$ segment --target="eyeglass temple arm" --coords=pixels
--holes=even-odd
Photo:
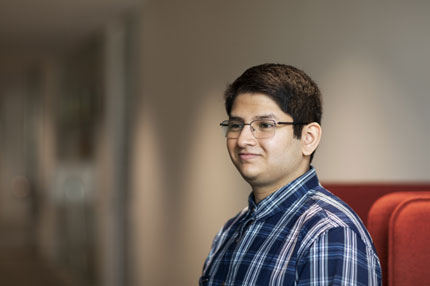
[[[309,123],[299,122],[276,122],[277,124],[290,125],[306,125]]]

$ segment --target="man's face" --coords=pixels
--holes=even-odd
[[[245,125],[238,138],[232,139],[227,139],[227,147],[231,158],[234,164],[244,179],[254,187],[274,187],[273,191],[288,183],[303,174],[307,169],[309,164],[303,155],[302,150],[302,141],[294,137],[292,125],[280,125],[276,128],[274,136],[270,138],[260,139],[255,138],[252,133],[249,125]],[[230,115],[230,119],[236,119],[248,123],[254,120],[264,118],[272,119],[277,122],[280,121],[292,122],[293,120],[291,116],[283,112],[275,101],[263,94],[255,94],[245,93],[237,96],[232,107]]]

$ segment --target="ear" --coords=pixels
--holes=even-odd
[[[322,131],[321,127],[318,123],[314,122],[311,123],[303,127],[301,141],[302,139],[302,151],[303,155],[308,156],[310,156],[317,148],[319,144],[322,135]]]

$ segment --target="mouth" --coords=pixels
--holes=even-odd
[[[251,160],[260,156],[259,154],[243,152],[244,153],[239,153],[239,156],[242,161],[247,161]]]

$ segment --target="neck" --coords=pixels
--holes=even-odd
[[[308,164],[305,168],[298,168],[294,173],[289,175],[274,183],[268,184],[251,184],[255,202],[258,204],[261,201],[282,187],[288,184],[294,180],[301,176],[305,173],[311,168]]]

